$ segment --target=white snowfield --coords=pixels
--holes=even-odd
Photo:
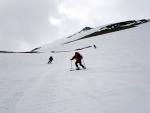
[[[66,38],[57,41],[42,47],[39,51],[45,53],[31,54],[0,54],[0,113],[150,113],[150,22],[144,24],[134,28],[98,36],[81,40],[63,45],[59,45],[67,41]],[[87,68],[86,70],[70,71],[71,67],[71,62],[70,60],[76,51],[55,53],[51,53],[51,51],[68,51],[91,46],[93,47],[77,51],[82,54],[83,58],[82,62]],[[49,56],[53,56],[54,60],[51,64],[47,64]],[[72,68],[76,68],[73,60],[72,62]],[[95,50],[93,46],[94,43],[97,47]]]

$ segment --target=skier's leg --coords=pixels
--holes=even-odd
[[[52,61],[49,62],[52,63]]]
[[[79,69],[78,64],[80,62],[76,61],[75,64],[77,68],[78,69]]]
[[[85,69],[85,65],[84,67],[81,61],[79,62],[80,66],[83,66],[81,67]]]

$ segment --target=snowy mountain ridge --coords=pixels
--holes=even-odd
[[[100,32],[100,31],[103,32],[107,33],[112,32],[113,32],[125,29],[131,28],[136,26],[140,24],[142,24],[150,21],[150,19],[142,19],[140,20],[133,20],[121,22],[115,23],[108,25],[105,26],[100,28],[99,31]],[[88,27],[83,28],[80,32],[77,32],[79,33],[93,29],[94,28]],[[91,36],[86,36],[83,38],[87,37],[91,37],[92,35],[93,33],[93,36],[95,36],[93,32],[92,34],[90,34]],[[70,38],[76,35],[77,33],[75,34],[68,37],[69,38]],[[102,34],[103,34],[105,33],[100,33]],[[101,34],[96,34],[99,35]],[[110,31],[111,30],[113,31]]]
[[[127,29],[131,28],[136,27],[139,25],[146,23],[150,21],[150,19],[143,19],[141,20],[133,20],[121,22],[111,24],[107,25],[94,28],[88,27],[83,28],[82,30],[77,33],[74,34],[66,38],[60,39],[62,40],[55,41],[52,45],[55,45],[55,47],[58,43],[58,46],[66,44],[80,40],[93,37],[103,35],[105,34],[114,32]],[[40,51],[44,48],[40,47],[34,50],[31,51],[33,52],[38,52],[38,50]],[[46,47],[47,49],[52,47],[54,46],[51,46],[51,44],[48,44],[47,43]],[[48,45],[50,46],[48,47],[47,47]],[[54,52],[54,50],[51,51]],[[86,45],[89,46],[91,45]],[[78,49],[77,47],[76,49]]]

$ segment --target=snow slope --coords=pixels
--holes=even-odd
[[[107,34],[85,39],[62,45],[61,46],[62,42],[66,42],[66,39],[59,40],[51,44],[46,45],[41,48],[40,51],[45,53],[31,54],[0,54],[0,113],[149,113],[150,109],[150,69],[149,71],[150,63],[150,51],[149,53],[150,47],[150,22],[144,24],[137,27],[125,30]],[[87,68],[86,70],[74,71],[69,71],[71,67],[71,63],[70,59],[74,55],[75,49],[82,48],[89,46],[93,46],[94,44],[98,47],[95,49],[92,47],[78,51],[83,55],[84,59],[84,63]],[[52,55],[54,59],[53,64],[47,64],[50,55]],[[69,52],[51,53],[51,51],[71,51]],[[72,61],[72,67],[75,68],[74,61]]]

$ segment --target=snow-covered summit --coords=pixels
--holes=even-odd
[[[87,31],[92,29],[94,29],[90,27],[86,27],[82,29],[79,33],[83,31]]]
[[[68,44],[73,42],[88,38],[93,38],[91,37],[99,36],[109,33],[116,32],[122,30],[124,30],[139,26],[140,25],[141,25],[150,21],[149,19],[144,19],[140,20],[133,20],[121,22],[110,24],[107,25],[94,28],[88,27],[83,28],[80,32],[74,34],[66,38],[62,38],[61,40],[58,40],[54,42],[41,47],[40,46],[38,50],[37,48],[31,51],[34,52],[34,50],[38,52],[38,51],[41,52],[47,51],[50,52],[50,51],[54,52],[55,50],[53,48],[57,47],[55,46],[59,47],[59,46],[63,47],[62,45]]]

